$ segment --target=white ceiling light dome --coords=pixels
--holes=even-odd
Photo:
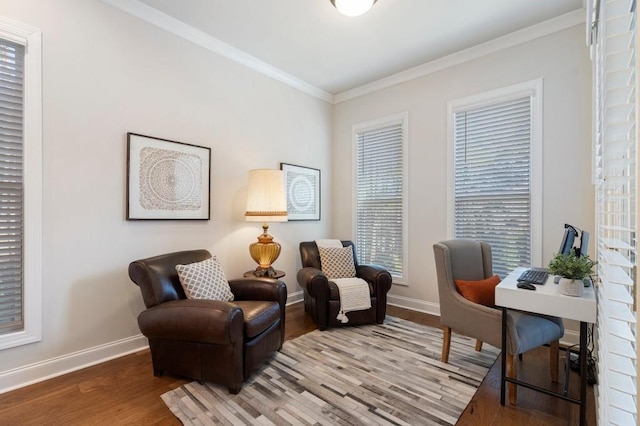
[[[373,5],[377,0],[331,0],[331,3],[337,8],[339,12],[347,16],[358,16],[363,14],[367,12]]]

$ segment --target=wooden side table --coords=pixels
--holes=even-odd
[[[275,276],[269,277],[258,277],[261,278],[266,278],[277,279],[281,278],[285,276],[285,272],[281,270],[275,270],[276,274]],[[249,278],[256,277],[254,269],[249,271],[246,271],[243,275],[244,278]]]

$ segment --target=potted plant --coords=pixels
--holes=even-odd
[[[583,279],[587,277],[593,272],[593,267],[598,263],[585,255],[576,255],[575,251],[573,248],[569,254],[557,253],[549,264],[548,268],[551,274],[560,276],[560,291],[564,294],[571,296],[581,296],[583,292]]]

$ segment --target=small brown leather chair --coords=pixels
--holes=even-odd
[[[236,279],[228,281],[235,298],[233,302],[195,299],[187,299],[175,269],[176,264],[190,264],[210,258],[211,254],[205,250],[193,250],[165,254],[132,262],[129,266],[129,276],[140,288],[147,309],[138,315],[138,323],[142,333],[148,338],[153,362],[154,375],[159,376],[165,372],[198,380],[213,382],[227,387],[233,395],[239,392],[244,381],[276,351],[281,349],[284,340],[286,287],[283,282],[271,279],[258,278]]]
[[[339,291],[335,283],[331,282],[322,271],[319,249],[314,241],[301,242],[299,246],[303,268],[298,271],[297,279],[304,292],[304,301],[305,311],[309,313],[320,330],[324,330],[329,326],[357,325],[375,323],[382,324],[386,315],[387,294],[391,287],[392,278],[389,272],[380,265],[367,265],[358,263],[355,247],[351,241],[342,240],[343,247],[352,246],[354,251],[353,255],[357,277],[364,279],[368,283],[371,297],[371,309],[365,310],[348,312],[346,315],[349,320],[345,325],[337,319],[340,308],[340,300]]]

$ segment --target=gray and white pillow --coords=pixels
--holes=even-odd
[[[353,250],[351,246],[337,248],[335,247],[320,247],[318,248],[320,256],[322,271],[329,279],[352,278],[356,276],[353,254]]]
[[[214,256],[203,261],[184,265],[180,264],[176,265],[176,269],[181,284],[187,297],[191,299],[202,299],[226,301],[233,301],[234,297],[228,282],[220,264]]]

